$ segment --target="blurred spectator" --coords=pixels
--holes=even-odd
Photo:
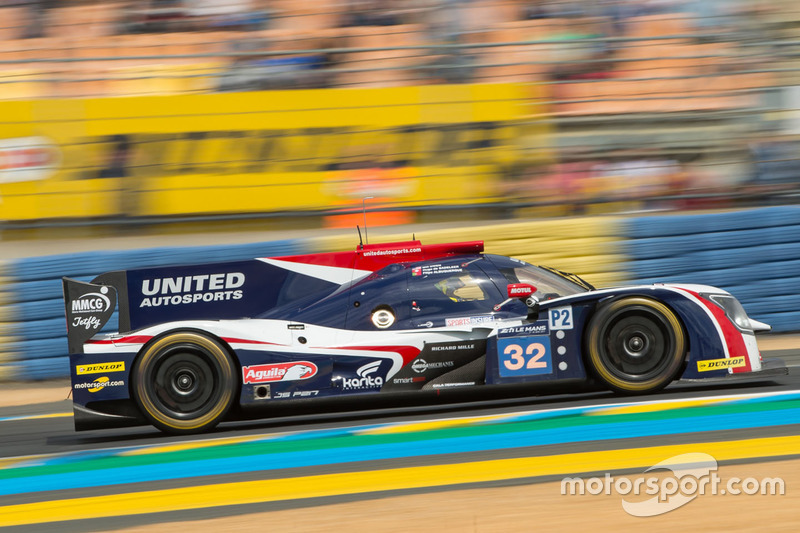
[[[266,28],[269,20],[268,12],[255,8],[254,0],[185,0],[188,7],[188,15],[196,21],[195,26],[199,22],[203,26],[209,29],[233,29],[254,31]]]
[[[24,38],[39,38],[45,36],[45,28],[47,21],[49,8],[53,7],[54,0],[28,0],[25,4],[27,7],[27,23],[23,35]]]
[[[402,23],[390,4],[387,0],[350,0],[342,21],[342,26],[346,27],[353,26],[388,26],[397,25]]]
[[[425,64],[425,71],[426,75],[431,82],[436,83],[459,84],[472,82],[476,68],[476,57],[466,49],[462,48],[439,48],[435,47],[430,50],[429,56],[432,58]]]
[[[753,165],[753,175],[748,187],[749,194],[763,204],[765,198],[776,197],[782,197],[786,194],[796,195],[800,184],[800,168],[798,164],[798,153],[800,153],[800,139],[777,137],[767,138],[754,144],[750,148]]]
[[[282,55],[266,54],[260,57],[258,52],[267,52],[271,49],[269,41],[264,39],[243,39],[233,43],[234,51],[243,52],[220,76],[218,90],[223,92],[257,90],[311,88],[328,88],[331,84],[330,70],[334,65],[334,56],[330,53],[321,52],[317,54],[297,55]]]
[[[190,30],[221,29],[256,30],[265,28],[268,22],[268,13],[255,8],[253,0],[148,0],[141,2],[130,2],[125,11],[123,24],[127,33],[153,33]]]
[[[141,2],[131,2],[125,12],[123,26],[125,31],[131,33],[150,33],[186,30],[192,29],[189,20],[188,10],[182,0],[148,0]]]
[[[643,151],[624,151],[617,154],[611,154],[612,160],[593,165],[587,191],[589,197],[607,200],[616,199],[634,199],[643,200],[656,199],[668,193],[672,185],[681,173],[680,165],[676,160]]]

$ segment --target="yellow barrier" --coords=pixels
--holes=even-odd
[[[546,158],[547,126],[525,121],[534,104],[529,101],[531,88],[516,83],[364,89],[333,89],[95,99],[0,102],[0,219],[25,220],[44,218],[238,213],[354,207],[365,196],[375,196],[374,204],[405,207],[484,202],[497,198],[498,179],[508,165]]]
[[[0,364],[12,362],[18,360],[19,356],[16,352],[13,351],[13,345],[12,343],[16,340],[12,337],[0,337]],[[2,381],[2,376],[0,376],[0,381]],[[20,339],[16,339],[17,341]]]
[[[478,226],[416,231],[415,236],[425,244],[451,242],[467,240],[484,240],[486,253],[515,257],[533,264],[544,265],[575,273],[598,287],[617,285],[626,279],[624,272],[618,271],[619,266],[624,264],[625,259],[619,248],[616,236],[619,232],[620,219],[613,217],[582,217],[576,218],[509,223],[492,223]],[[312,248],[322,251],[333,251],[353,248],[355,236],[334,236],[313,240]],[[412,225],[408,233],[388,235],[370,239],[372,243],[411,240]]]

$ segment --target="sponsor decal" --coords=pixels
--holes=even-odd
[[[107,376],[103,376],[94,380],[93,382],[87,382],[75,384],[73,387],[74,390],[79,390],[86,389],[88,392],[93,393],[97,392],[105,388],[125,386],[125,382],[122,380],[111,381]]]
[[[111,286],[87,283],[69,279],[63,279],[63,285],[66,319],[68,334],[68,346],[70,353],[81,353],[83,344],[96,334],[110,318],[115,310],[117,301],[116,290]]]
[[[242,368],[244,384],[251,384],[266,383],[282,381],[294,381],[308,379],[317,374],[318,368],[316,364],[308,361],[294,361],[290,362],[247,366]]]
[[[372,361],[359,368],[356,372],[358,377],[354,378],[342,378],[342,390],[352,390],[378,388],[382,387],[385,380],[380,376],[373,376],[379,369],[381,361]]]
[[[573,314],[571,306],[562,306],[564,307],[551,308],[548,315],[549,323],[550,330],[562,330],[573,329]]]
[[[422,359],[416,359],[412,364],[411,369],[418,373],[423,373],[430,369],[437,369],[453,367],[454,363],[453,361],[433,362],[429,363]]]
[[[457,373],[459,368],[474,361],[486,353],[487,340],[483,339],[477,340],[467,340],[432,343],[426,343],[418,355],[402,367],[387,383],[381,390],[383,391],[395,389],[413,389],[421,377],[425,377],[424,381],[433,383],[438,378],[449,373]],[[449,380],[469,379],[473,376],[464,375],[459,378],[449,378]]]
[[[87,293],[80,296],[71,302],[71,310],[73,314],[91,314],[88,316],[76,316],[72,317],[72,327],[98,330],[102,325],[102,321],[96,314],[107,313],[111,308],[111,301],[107,295],[109,291],[108,287],[103,286],[96,292]]]
[[[221,273],[147,279],[142,280],[141,292],[144,297],[139,307],[153,307],[173,305],[192,304],[202,302],[213,302],[243,299],[243,291],[238,289],[245,284],[245,275],[240,272],[232,272],[228,273]]]
[[[304,330],[305,328],[304,324],[288,324],[288,326],[287,326],[289,330]]]
[[[457,383],[441,383],[432,385],[434,389],[446,388],[457,387],[472,386],[476,384],[475,382],[459,382]]]
[[[57,147],[48,139],[44,137],[20,137],[0,140],[0,182],[4,183],[24,181],[42,180],[47,178],[56,170],[60,163],[60,154]]]
[[[697,361],[698,370],[699,372],[709,371],[746,366],[745,357],[743,356],[739,356],[737,357],[723,359]]]
[[[496,321],[494,316],[476,316],[474,317],[470,317],[450,318],[446,319],[446,326],[454,326],[477,325],[489,323]]]
[[[436,264],[432,265],[425,265],[412,268],[412,277],[445,274],[461,273],[463,270],[462,266],[458,265],[449,265]]]
[[[84,328],[87,330],[98,330],[102,325],[101,319],[95,316],[88,316],[83,318],[79,317],[74,317],[72,321],[72,328]]]
[[[432,345],[430,347],[431,352],[441,351],[464,350],[472,350],[476,347],[474,343],[469,343],[467,344],[454,344]]]
[[[434,325],[432,321],[428,321],[417,325],[417,327],[421,327],[430,328]]]
[[[109,310],[111,305],[109,297],[107,295],[108,291],[108,287],[103,286],[96,292],[87,293],[80,296],[71,302],[72,313],[90,313],[105,312]]]
[[[531,324],[506,328],[502,328],[499,332],[500,335],[508,336],[533,335],[545,335],[549,333],[548,324],[545,323],[541,324],[537,323],[535,324]]]
[[[533,292],[531,288],[526,286],[521,286],[513,285],[509,287],[508,292],[509,296],[529,296]]]
[[[112,362],[81,365],[76,366],[76,374],[81,375],[101,373],[117,372],[126,370],[124,361],[119,361],[117,362]]]
[[[402,248],[374,250],[364,251],[363,254],[364,257],[380,256],[393,255],[398,255],[414,253],[419,253],[423,250],[419,247],[413,247],[411,248]]]
[[[426,381],[426,378],[423,376],[411,376],[413,377],[394,378],[392,381],[393,384],[406,384],[422,382]]]

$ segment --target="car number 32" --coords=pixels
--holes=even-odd
[[[502,339],[498,339],[499,372],[501,377],[511,377],[526,376],[552,373],[552,366],[550,344],[550,339],[546,336],[537,336],[535,337],[518,337]]]

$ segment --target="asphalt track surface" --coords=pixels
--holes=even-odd
[[[797,366],[789,367],[789,375],[724,383],[675,383],[660,393],[640,396],[622,396],[607,392],[575,392],[567,394],[546,394],[524,395],[511,398],[497,398],[492,394],[480,393],[455,395],[440,402],[432,397],[402,405],[403,399],[379,402],[374,399],[368,400],[376,407],[363,410],[363,398],[326,406],[336,410],[322,413],[314,412],[313,404],[304,403],[286,407],[277,407],[267,419],[223,423],[213,431],[204,435],[174,436],[166,435],[149,426],[78,432],[73,429],[71,400],[26,406],[0,408],[0,458],[104,449],[110,447],[151,446],[209,439],[252,436],[267,433],[354,427],[377,424],[427,421],[450,417],[478,417],[517,412],[521,410],[554,409],[633,402],[671,401],[692,398],[785,391],[800,391],[800,361]],[[589,448],[583,445],[574,451]],[[70,389],[64,388],[65,398]]]
[[[169,449],[213,447],[219,441],[245,442],[296,434],[349,435],[365,427],[441,427],[444,420],[495,418],[543,412],[620,404],[641,404],[640,411],[648,411],[647,403],[689,405],[701,398],[704,406],[726,396],[800,395],[800,366],[790,366],[789,375],[751,381],[675,384],[655,396],[623,397],[604,392],[501,398],[489,396],[454,396],[451,403],[437,402],[431,405],[382,402],[369,411],[360,410],[357,401],[334,405],[335,411],[311,414],[305,406],[276,410],[270,419],[223,424],[210,434],[185,437],[166,436],[149,427],[106,430],[75,433],[72,426],[70,401],[0,408],[0,471],[23,457],[42,456],[55,463],[74,461],[84,455],[111,453],[120,449]],[[130,483],[117,483],[112,492],[138,493],[227,484],[235,488],[242,484],[280,482],[288,478],[321,479],[326,476],[346,475],[354,478],[372,472],[416,472],[448,476],[445,471],[425,470],[466,463],[493,465],[502,460],[527,460],[578,457],[588,454],[666,446],[673,453],[684,444],[701,443],[753,442],[755,447],[768,446],[780,441],[773,453],[726,457],[720,450],[720,462],[729,464],[800,456],[800,447],[795,440],[800,433],[798,409],[785,409],[785,419],[777,410],[772,421],[758,411],[730,414],[731,420],[749,420],[753,424],[699,425],[693,429],[660,434],[656,428],[628,434],[623,438],[604,437],[564,438],[562,442],[531,442],[528,446],[498,445],[482,449],[454,448],[453,453],[378,456],[316,464],[286,464],[284,468],[264,469],[255,464],[248,468],[209,475],[166,476],[146,478],[143,467]],[[96,518],[13,527],[22,531],[97,531],[183,520],[231,516],[243,513],[310,507],[322,504],[363,499],[365,495],[328,493],[309,498],[264,501],[236,500],[217,506],[152,513],[143,512],[107,519]],[[11,488],[0,497],[0,528],[3,524],[4,509],[68,498],[90,503],[110,492],[104,483],[82,485],[68,480],[69,490],[56,484],[54,490]],[[445,487],[417,485],[411,482],[385,488],[392,494],[410,494],[446,490],[456,487],[486,487],[554,481],[572,472],[534,468],[528,477],[500,479],[465,478]],[[781,356],[791,365],[800,364],[795,351],[764,352],[764,357]],[[375,498],[387,493],[373,489],[362,491]],[[633,466],[620,463],[618,471],[634,471]],[[721,411],[707,420],[722,420]],[[654,428],[664,426],[657,421],[649,423]]]

